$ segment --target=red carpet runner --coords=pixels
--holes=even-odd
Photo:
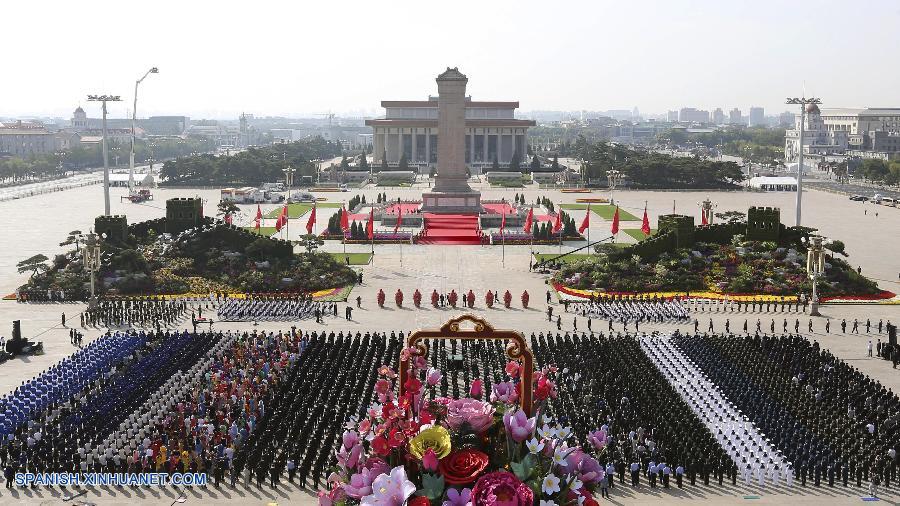
[[[418,241],[419,244],[471,245],[481,245],[478,214],[466,215],[455,214],[451,215],[424,213],[424,233]]]

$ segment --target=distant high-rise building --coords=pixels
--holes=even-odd
[[[724,111],[720,108],[716,108],[713,113],[712,118],[712,122],[717,125],[721,125],[725,123],[725,116]]]
[[[682,108],[679,112],[679,122],[686,123],[709,123],[710,119],[710,115],[709,111],[703,110],[698,110],[694,108]]]
[[[638,107],[634,107],[632,113],[632,119],[635,121],[639,121],[641,118],[640,113]]]
[[[759,126],[765,126],[766,124],[764,110],[764,108],[760,107],[751,107],[749,114],[748,124],[750,127]]]
[[[778,116],[778,126],[785,128],[789,128],[793,126],[794,120],[794,113],[785,111]]]
[[[741,110],[737,108],[733,108],[729,113],[729,119],[728,123],[732,125],[737,125],[742,123],[742,117]]]
[[[679,113],[676,109],[675,111],[668,111],[667,114],[667,121],[670,122],[678,122],[679,118]]]

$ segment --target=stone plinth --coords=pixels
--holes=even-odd
[[[480,193],[471,189],[467,183],[468,179],[465,162],[465,94],[467,77],[456,68],[448,69],[436,78],[438,86],[438,128],[440,135],[437,152],[437,171],[433,191],[423,194],[423,202],[422,211],[437,213],[479,213],[482,209],[480,201]]]
[[[442,214],[461,214],[480,213],[482,210],[480,199],[480,192],[469,190],[470,191],[451,192],[429,192],[423,193],[423,203],[421,209],[422,212],[426,212]]]

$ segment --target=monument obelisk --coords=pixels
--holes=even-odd
[[[455,68],[449,68],[435,79],[438,87],[438,127],[437,170],[433,191],[423,193],[422,211],[436,213],[476,213],[481,212],[480,193],[469,187],[465,158],[465,114],[467,77]]]

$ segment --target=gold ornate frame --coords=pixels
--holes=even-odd
[[[533,396],[532,384],[534,364],[534,356],[524,337],[521,333],[510,330],[497,330],[485,320],[467,313],[450,320],[438,329],[425,329],[414,332],[407,338],[407,347],[415,349],[411,356],[418,356],[427,357],[428,351],[422,341],[428,339],[448,340],[452,339],[469,340],[483,339],[488,340],[502,340],[507,342],[506,353],[509,359],[520,362],[520,381],[522,385],[519,400],[520,407],[530,416],[533,408]],[[399,370],[400,381],[399,388],[402,397],[408,374],[408,360],[401,360]],[[474,330],[466,330],[460,329],[460,322],[471,322],[474,326]]]

